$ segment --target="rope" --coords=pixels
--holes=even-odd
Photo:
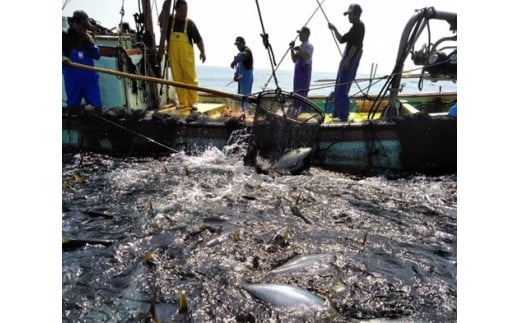
[[[123,36],[122,38],[123,29],[123,25],[125,12],[124,5],[125,0],[122,0],[122,3],[121,8],[119,14],[120,12],[121,17],[120,22],[118,28],[118,45],[125,49],[127,48],[126,43],[127,42],[123,42]]]
[[[70,0],[66,0],[63,2],[62,9],[62,10],[72,1]]]
[[[276,67],[274,71],[276,72],[276,71],[285,58],[289,52],[290,51],[290,47],[288,47],[282,58],[279,63]],[[305,22],[304,26],[308,26],[307,25],[314,16],[318,10],[319,8],[320,7],[316,7],[314,11],[307,21]],[[271,74],[266,82],[262,88],[262,91],[264,91],[267,87],[271,80],[274,74],[275,73]],[[298,34],[294,39],[293,41],[296,41],[298,38]],[[322,0],[321,4],[323,4],[325,1],[326,0]]]
[[[93,113],[89,113],[90,116],[93,116],[97,118],[113,125],[119,128],[129,132],[136,136],[138,136],[147,140],[153,143],[174,153],[178,153],[178,151],[176,150],[149,137],[139,133],[135,131],[125,127],[111,120],[109,120],[97,114]]]
[[[338,43],[335,35],[333,31],[331,29],[330,31],[335,43],[341,57],[342,55],[342,53]],[[329,23],[330,25],[330,22],[326,14],[318,0],[315,1],[318,3],[319,7],[325,18],[328,24]]]
[[[330,30],[330,31],[335,43],[341,57],[343,55],[339,46],[338,41],[336,38],[336,36],[333,30]],[[320,4],[319,7],[321,10],[328,24],[329,23],[330,25],[330,22],[325,12],[321,6]],[[364,94],[365,95],[359,84],[356,80],[352,81],[355,82],[360,92]],[[318,3],[319,4],[318,0],[316,0]]]
[[[275,72],[276,61],[275,60],[274,53],[268,39],[268,34],[265,33],[265,30],[260,9],[258,2],[258,0],[255,0],[256,4],[262,30],[263,33],[261,35],[263,42],[265,48],[267,49],[270,61],[272,72],[272,74],[274,78],[277,90],[280,89],[277,78]]]

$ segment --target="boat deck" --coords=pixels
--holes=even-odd
[[[247,123],[252,123],[254,120],[254,107],[247,116],[232,100],[228,102],[228,100],[221,102],[210,96],[202,98],[204,101],[198,104],[196,114],[203,115],[209,118],[213,121],[217,121],[227,118],[232,117],[243,120]],[[342,125],[356,123],[360,123],[368,120],[368,116],[372,102],[356,99],[354,99],[353,108],[349,114],[349,121],[340,121],[334,118],[330,112],[323,107],[325,114],[324,125],[332,125],[337,124]],[[165,114],[172,116],[187,117],[194,113],[189,107],[183,108],[178,108],[173,104],[167,104],[152,112],[156,113]],[[404,98],[399,100],[401,113],[407,115],[422,112],[415,107],[419,104],[413,98]],[[319,105],[325,105],[324,98],[314,98],[313,101],[318,102]],[[376,112],[372,119],[376,120],[381,118],[381,112]],[[436,111],[434,115],[446,115],[449,111]],[[305,114],[301,117],[305,118]]]

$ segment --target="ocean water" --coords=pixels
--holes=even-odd
[[[245,166],[241,160],[246,147],[234,146],[222,150],[211,148],[198,155],[188,156],[182,152],[158,158],[121,158],[92,154],[64,154],[62,168],[62,234],[64,241],[62,255],[62,322],[359,322],[375,320],[406,322],[457,322],[457,175],[429,177],[417,174],[399,177],[382,175],[365,177],[313,168],[297,176],[259,175],[254,168]],[[278,307],[273,304],[279,296],[290,301],[292,297],[270,294],[262,301],[245,289],[247,284],[288,284],[301,288],[309,295],[327,300],[325,305],[310,307]],[[284,272],[273,270],[300,256],[320,256]],[[181,310],[181,294],[186,296],[187,310]]]
[[[234,70],[228,67],[207,66],[203,64],[198,64],[197,69],[199,80],[199,86],[232,93],[237,93],[237,83],[232,81]],[[422,92],[419,88],[419,79],[404,79],[401,81],[402,89],[402,93],[441,92],[456,92],[457,88],[457,84],[451,81],[440,81],[434,82],[425,79],[422,84]],[[334,89],[334,81],[337,73],[313,71],[309,95],[329,95]],[[272,70],[268,69],[255,69],[254,74],[253,93],[257,93],[265,90],[272,90],[277,88],[276,84],[272,75]],[[352,85],[350,95],[363,94],[369,94],[378,95],[386,80],[376,80],[370,81],[360,81]],[[293,89],[293,71],[279,69],[275,73],[279,88],[290,93]],[[369,78],[368,74],[358,74],[356,79]],[[381,77],[389,74],[383,74],[376,77]]]

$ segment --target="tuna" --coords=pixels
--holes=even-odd
[[[284,174],[289,173],[292,175],[297,175],[302,173],[306,169],[310,167],[311,162],[310,158],[311,156],[312,148],[306,147],[294,149],[286,153],[272,165],[267,161],[257,157],[256,162],[256,168],[259,173],[267,174],[273,171],[280,174]]]
[[[323,306],[326,304],[326,300],[305,289],[285,284],[268,284],[249,284],[244,286],[244,289],[257,298],[276,307],[306,307]]]
[[[331,263],[335,260],[335,256],[331,254],[314,254],[310,255],[300,255],[293,258],[287,262],[280,266],[270,271],[271,274],[280,274],[293,272],[300,271],[306,271],[310,273],[320,272],[318,271],[324,270],[329,267]]]

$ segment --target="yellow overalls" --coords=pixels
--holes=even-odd
[[[195,64],[194,48],[192,44],[190,44],[187,32],[188,18],[186,18],[183,32],[171,32],[170,36],[168,53],[173,77],[174,81],[180,82],[193,85],[198,86],[198,81]],[[198,90],[188,90],[180,87],[176,87],[176,90],[180,106],[192,107],[197,105],[199,100]]]

